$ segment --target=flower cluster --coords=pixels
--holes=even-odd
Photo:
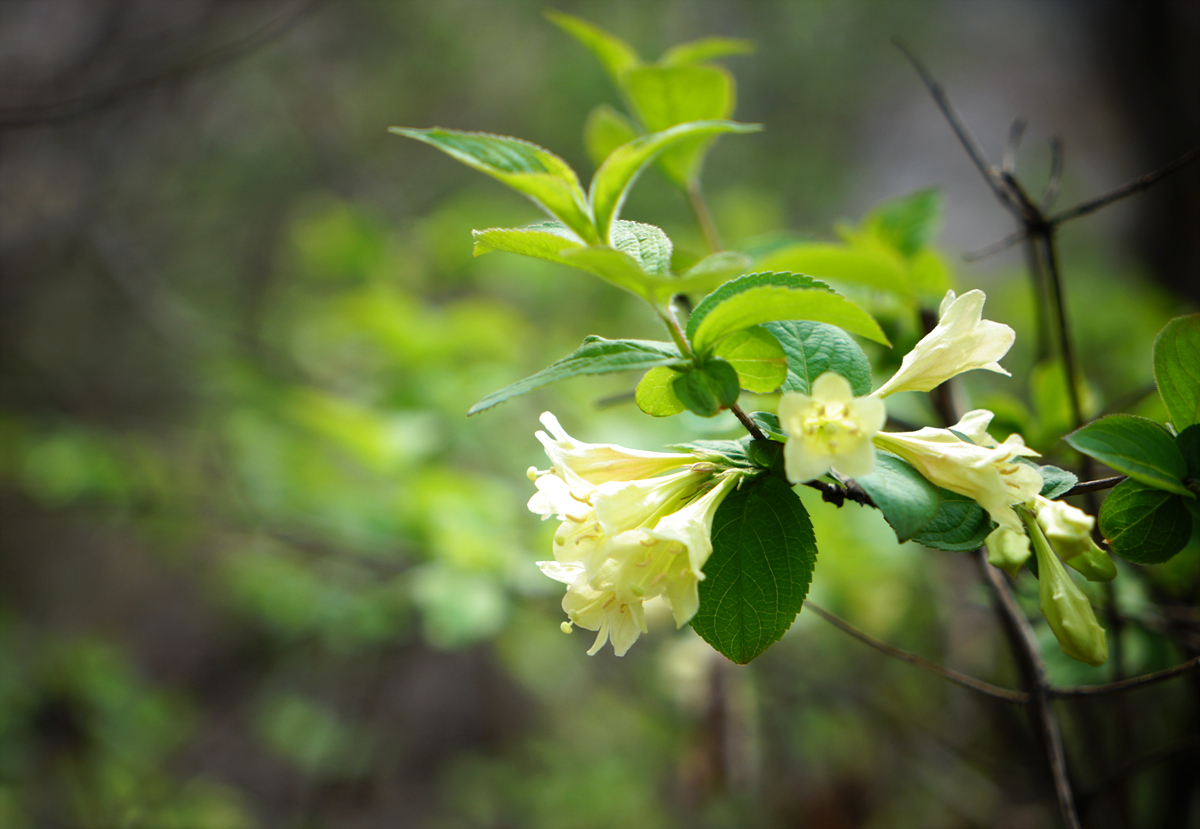
[[[698,609],[698,582],[704,578],[702,568],[712,551],[710,536],[715,510],[741,477],[737,471],[720,469],[690,454],[637,451],[609,444],[586,444],[570,437],[550,412],[540,418],[551,434],[537,432],[553,465],[548,471],[529,470],[538,490],[529,503],[529,509],[545,519],[555,515],[561,522],[553,541],[554,560],[537,562],[544,574],[568,586],[562,605],[570,620],[562,625],[569,632],[572,624],[598,633],[588,654],[595,654],[610,639],[616,655],[623,655],[646,630],[644,601],[661,596],[670,606],[678,627],[689,621]]]

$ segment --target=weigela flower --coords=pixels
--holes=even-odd
[[[789,437],[784,449],[785,469],[788,479],[797,484],[814,479],[832,470],[852,478],[870,474],[876,465],[872,438],[886,422],[886,409],[882,399],[873,395],[856,399],[848,381],[837,373],[825,372],[811,386],[811,396],[794,392],[785,393],[780,400],[778,410],[780,426]]]
[[[556,437],[538,433],[554,466],[546,472],[530,471],[538,489],[528,507],[545,519],[555,514],[562,523],[554,535],[554,560],[537,563],[547,576],[568,585],[563,607],[573,625],[598,632],[589,654],[594,654],[609,640],[621,656],[646,629],[643,601],[660,595],[667,600],[679,627],[691,619],[698,607],[698,582],[704,578],[702,568],[711,553],[711,526],[717,507],[740,478],[738,472],[722,471],[690,454],[640,452],[612,445],[580,443],[567,435],[549,412],[541,418]]]
[[[1002,444],[988,439],[993,446],[978,445],[955,434],[962,427],[972,433],[986,435],[986,425],[993,415],[985,410],[977,410],[969,413],[950,430],[930,427],[907,433],[880,433],[875,436],[875,445],[900,456],[911,464],[929,481],[948,490],[970,497],[982,506],[997,525],[1022,534],[1023,526],[1011,507],[1032,501],[1040,492],[1044,480],[1033,466],[1016,462],[1017,457],[1040,455],[1026,446],[1020,435],[1012,434]]]
[[[1101,582],[1111,581],[1118,574],[1112,559],[1092,540],[1091,533],[1095,523],[1094,517],[1064,502],[1048,500],[1039,496],[1037,500],[1037,521],[1049,541],[1064,563],[1081,573],[1090,581]]]
[[[949,290],[939,308],[939,324],[905,356],[897,373],[874,393],[882,397],[904,391],[929,391],[957,374],[977,368],[1010,375],[997,361],[1007,353],[1015,340],[1015,332],[1007,325],[982,319],[982,311],[986,296],[982,291],[972,290],[959,297]]]

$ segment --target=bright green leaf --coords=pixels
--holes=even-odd
[[[940,300],[951,287],[953,282],[950,269],[944,257],[932,247],[925,247],[918,251],[909,261],[909,285],[911,291],[915,296]]]
[[[655,417],[667,417],[686,411],[685,405],[680,401],[673,388],[674,381],[680,376],[680,372],[668,367],[657,367],[649,370],[643,377],[636,388],[635,399],[638,406],[643,412]]]
[[[943,200],[941,191],[935,188],[929,188],[916,191],[904,197],[887,202],[874,209],[863,219],[862,230],[880,241],[906,259],[910,259],[934,237],[940,225]]]
[[[680,276],[673,293],[707,293],[726,281],[745,272],[750,267],[750,259],[744,254],[733,251],[723,251],[708,256],[698,262]]]
[[[545,15],[549,20],[576,39],[598,59],[615,83],[619,83],[622,74],[640,63],[640,59],[636,51],[627,42],[580,18],[554,10],[546,10]]]
[[[762,125],[713,120],[705,120],[679,124],[636,138],[611,152],[594,175],[589,190],[589,201],[591,205],[596,229],[602,240],[608,240],[609,226],[618,215],[630,187],[645,167],[660,153],[671,147],[693,138],[733,132],[744,133],[759,131]]]
[[[571,264],[560,255],[564,250],[584,247],[563,224],[546,222],[542,224],[525,228],[495,228],[472,231],[474,239],[474,255],[478,256],[493,251],[510,252],[564,264]]]
[[[788,630],[801,608],[810,584],[817,554],[814,534],[807,512],[787,483],[776,476],[764,476],[732,492],[716,511],[712,531],[713,552],[703,569],[706,577],[699,585],[700,605],[691,625],[706,642],[735,663],[744,665],[762,653]]]
[[[736,370],[727,362],[718,358],[711,358],[701,366],[693,368],[674,379],[672,386],[675,394],[688,410],[702,417],[711,417],[736,403],[740,391],[739,380]]]
[[[855,341],[841,329],[824,323],[807,321],[767,322],[764,327],[771,331],[784,350],[788,363],[787,376],[781,387],[783,391],[791,391],[809,394],[812,384],[821,374],[832,371],[848,379],[855,396],[865,396],[871,392],[872,382],[869,360]]]
[[[658,64],[662,66],[678,66],[704,62],[723,57],[742,54],[752,54],[755,50],[755,44],[749,40],[718,37],[709,37],[671,47],[660,57]]]
[[[633,340],[609,340],[595,336],[588,336],[576,351],[539,372],[503,389],[488,395],[471,407],[467,415],[472,415],[492,407],[512,397],[522,395],[542,386],[576,376],[608,373],[665,366],[682,366],[687,365],[673,344],[664,342]]]
[[[797,275],[776,273],[747,275],[727,283],[703,301],[689,319],[688,332],[696,351],[704,352],[723,337],[749,326],[781,320],[810,320],[828,323],[884,344],[890,343],[873,318],[854,303],[815,280]]]
[[[562,257],[565,263],[593,274],[640,297],[649,298],[654,294],[654,287],[663,281],[645,272],[638,261],[628,253],[604,246],[592,246],[564,251]]]
[[[941,503],[938,488],[928,481],[912,466],[896,455],[876,449],[876,470],[869,475],[854,479],[867,493],[896,533],[898,540],[902,542],[909,540],[933,520]]]
[[[637,129],[627,117],[606,104],[600,104],[592,110],[585,122],[584,129],[584,143],[586,152],[594,164],[599,167],[612,151],[637,137]]]
[[[1181,432],[1196,423],[1200,423],[1200,313],[1178,318],[1168,323],[1159,334],[1154,345],[1154,375],[1161,396],[1176,430]]]
[[[753,393],[767,393],[777,390],[788,374],[788,362],[784,350],[772,334],[763,327],[757,326],[740,331],[721,340],[713,350],[714,355],[722,358],[731,364],[736,371],[742,388]]]
[[[911,291],[907,267],[899,257],[889,250],[858,248],[828,243],[797,243],[775,250],[757,262],[756,266],[764,271],[786,271],[809,274],[822,279],[833,279],[908,295]]]
[[[424,129],[389,127],[390,132],[415,139],[435,147],[461,162],[493,177],[530,198],[552,216],[562,222],[586,242],[598,242],[599,238],[592,223],[587,202],[574,171],[560,158],[542,147],[516,138],[475,132],[465,132],[438,128]]]
[[[664,275],[669,273],[673,244],[661,229],[652,225],[622,220],[617,220],[611,230],[612,247],[630,255],[645,273],[653,275]]]
[[[1103,503],[1099,518],[1100,532],[1108,541],[1113,552],[1130,561],[1141,564],[1160,564],[1170,559],[1186,545],[1192,532],[1192,518],[1181,497],[1135,480],[1125,480],[1112,490]]]
[[[1114,469],[1148,485],[1194,498],[1181,481],[1187,474],[1186,463],[1171,434],[1162,426],[1148,419],[1130,415],[1114,415],[1092,422],[1064,438],[1075,449],[1098,460]]]

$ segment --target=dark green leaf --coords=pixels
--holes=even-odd
[[[734,404],[738,399],[740,388],[737,372],[728,362],[718,358],[711,358],[705,362],[703,366],[696,367],[682,374],[673,381],[672,387],[676,395],[689,411],[704,417],[711,417]]]
[[[789,629],[801,607],[810,584],[817,553],[813,528],[804,507],[786,482],[776,476],[765,476],[731,493],[718,509],[713,522],[713,552],[703,569],[706,577],[699,585],[700,607],[691,624],[698,634],[718,651],[737,664],[746,664],[763,652]]]
[[[1185,460],[1188,478],[1200,480],[1200,423],[1182,430],[1175,438],[1176,444]]]
[[[1033,464],[1042,476],[1044,482],[1040,494],[1047,499],[1056,499],[1074,487],[1078,482],[1077,476],[1070,472],[1054,466],[1049,465],[1041,466]]]
[[[1180,432],[1200,421],[1200,313],[1175,319],[1168,323],[1156,338],[1154,349],[1154,371],[1156,383],[1173,425]]]
[[[898,540],[903,542],[912,538],[933,521],[941,503],[938,487],[930,483],[912,466],[898,456],[876,449],[876,469],[872,474],[854,479],[868,494],[896,533]]]
[[[912,257],[931,240],[936,233],[941,219],[942,195],[939,189],[930,188],[917,191],[904,197],[883,204],[873,210],[864,218],[863,229],[907,259]]]
[[[1131,479],[1122,482],[1112,490],[1102,505],[1099,518],[1100,533],[1107,539],[1113,552],[1130,561],[1141,564],[1158,564],[1167,561],[1180,551],[1189,540],[1192,529],[1192,518],[1181,497]]]
[[[848,380],[855,395],[862,396],[869,394],[872,386],[870,364],[864,352],[851,337],[838,327],[824,323],[807,321],[784,321],[767,323],[763,326],[773,333],[787,355],[788,369],[787,376],[781,387],[781,391],[792,391],[808,394],[812,384],[821,374],[831,371],[840,374]]]
[[[512,397],[522,395],[542,386],[576,376],[667,366],[683,366],[687,364],[672,343],[635,340],[610,340],[590,335],[576,351],[536,374],[487,396],[470,408],[468,416],[492,407]]]
[[[781,442],[786,442],[788,438],[780,426],[778,415],[774,413],[764,412],[752,412],[749,416],[769,438]]]
[[[691,452],[701,459],[720,464],[745,468],[754,467],[748,455],[748,448],[751,442],[750,437],[737,440],[701,440],[670,446],[669,450]]]
[[[936,549],[960,552],[975,550],[983,544],[986,538],[996,526],[981,507],[973,499],[939,488],[940,505],[934,517],[912,540],[924,546]]]
[[[1170,433],[1162,426],[1145,418],[1129,415],[1112,415],[1090,423],[1064,438],[1073,448],[1102,462],[1110,467],[1150,486],[1191,497],[1193,497],[1180,480],[1187,475],[1186,464]]]

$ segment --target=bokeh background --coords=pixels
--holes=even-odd
[[[559,587],[536,571],[554,529],[526,511],[528,466],[546,464],[532,433],[547,408],[578,438],[649,448],[687,439],[736,435],[736,423],[684,415],[661,422],[598,400],[630,391],[635,377],[589,378],[552,387],[466,420],[472,402],[570,351],[584,335],[661,337],[638,303],[583,273],[501,253],[472,258],[470,230],[537,220],[531,204],[429,148],[385,133],[388,124],[484,130],[534,140],[590,174],[580,130],[591,107],[618,99],[594,58],[543,18],[544,2],[385,2],[8,0],[0,5],[0,826],[177,829],[265,827],[1041,827],[1057,825],[1047,772],[1023,714],[871,651],[809,614],[751,667],[733,667],[662,617],[625,658],[583,655],[591,637],[560,633]],[[1046,178],[1052,134],[1066,141],[1065,207],[1163,164],[1200,142],[1200,5],[1190,2],[563,2],[552,4],[626,37],[649,59],[674,43],[715,34],[752,39],[759,51],[724,61],[739,81],[738,119],[766,124],[763,134],[722,139],[707,160],[705,187],[725,244],[750,250],[780,238],[825,238],[881,200],[936,185],[947,195],[942,246],[962,287],[988,290],[990,316],[1019,330],[1009,386],[973,377],[967,387],[1062,462],[1062,402],[1033,364],[1031,302],[1018,248],[969,265],[959,257],[1013,230],[890,38],[900,35],[932,66],[991,157],[998,160],[1012,119],[1030,119],[1018,169],[1036,190]],[[1092,402],[1163,416],[1148,389],[1152,337],[1167,320],[1200,304],[1200,179],[1193,169],[1061,231],[1065,275]],[[821,550],[811,598],[874,634],[970,673],[1012,686],[1016,673],[969,556],[898,545],[879,516],[851,504],[839,510],[805,494]],[[1075,780],[1088,826],[1200,826],[1200,686],[1183,680],[1125,696],[1061,706]],[[1196,608],[1200,544],[1154,571],[1122,566],[1121,672],[1167,668],[1200,649]],[[624,215],[663,226],[682,250],[702,246],[683,197],[655,172],[638,183]],[[1053,678],[1070,684],[1113,678],[1064,658],[1042,628]],[[1036,585],[1027,578],[1017,590],[1036,607]]]

